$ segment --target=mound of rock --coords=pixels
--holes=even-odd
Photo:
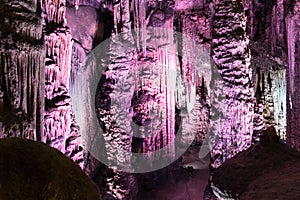
[[[226,161],[226,162],[215,171],[212,180],[212,187],[216,196],[222,199],[300,199],[300,153],[294,151],[285,145],[280,143],[275,131],[274,127],[269,127],[262,135],[261,142],[258,144],[251,147],[247,150]]]
[[[6,138],[0,140],[0,199],[11,200],[23,199],[30,200],[34,200],[38,199],[43,200],[65,200],[69,199],[76,200],[96,200],[100,198],[97,188],[78,166],[56,149],[50,147],[45,144],[28,140],[24,140],[15,138]]]

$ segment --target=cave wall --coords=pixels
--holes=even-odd
[[[256,109],[263,113],[263,119],[261,119],[261,115],[257,115],[256,122],[265,126],[274,125],[281,140],[285,142],[292,147],[298,149],[299,140],[297,130],[297,112],[297,92],[296,81],[298,53],[297,48],[299,41],[299,1],[286,1],[282,0],[272,1],[250,1],[244,0],[246,6],[245,10],[248,18],[248,26],[247,30],[250,38],[250,46],[252,54],[251,64],[253,71],[257,71],[253,75],[253,80],[257,103]]]
[[[259,136],[262,129],[272,125],[276,128],[278,134],[283,141],[285,141],[287,128],[286,123],[287,110],[286,109],[286,86],[287,82],[285,78],[287,66],[288,66],[287,61],[288,54],[287,49],[287,31],[285,22],[288,6],[289,8],[288,2],[280,0],[274,1],[250,1],[244,0],[245,9],[244,7],[247,18],[247,32],[250,39],[251,59],[251,66],[253,73],[252,80],[256,99],[255,106],[254,133],[253,138],[255,142]]]
[[[43,44],[42,22],[39,2],[35,1],[5,1],[0,1],[0,8],[1,12],[0,17],[0,81],[0,138],[7,137],[17,137],[35,140],[40,140],[42,136],[41,133],[43,129],[44,101],[44,68],[45,50]]]
[[[147,57],[141,52],[134,56],[129,56],[123,53],[122,44],[114,43],[108,47],[106,54],[110,55],[112,60],[103,74],[102,84],[97,95],[96,102],[99,120],[105,125],[103,137],[107,157],[112,160],[117,155],[120,159],[115,165],[119,167],[124,165],[123,160],[128,160],[132,159],[130,152],[125,155],[118,151],[116,147],[136,152],[145,153],[153,151],[172,143],[175,137],[176,121],[175,105],[176,97],[168,88],[161,87],[159,91],[155,85],[151,85],[149,81],[145,81],[143,88],[138,88],[135,92],[142,93],[142,98],[146,98],[152,95],[155,100],[150,102],[137,100],[139,104],[131,106],[131,93],[113,91],[117,83],[118,87],[122,85],[122,81],[121,77],[126,78],[126,74],[134,67],[137,71],[140,65],[150,65],[156,62],[166,65],[174,66],[174,71],[179,71],[179,61],[176,55],[166,52],[154,52],[146,53]],[[194,12],[190,10],[186,11],[182,9],[174,10],[174,5],[172,1],[160,2],[150,2],[133,1],[132,8],[133,17],[132,22],[135,27],[144,28],[148,26],[168,28],[171,32],[175,23],[177,23],[177,28],[209,48],[210,35],[209,20],[205,13],[204,8],[200,11]],[[114,100],[117,105],[126,102],[128,109],[132,109],[133,113],[133,120],[140,122],[147,118],[143,113],[147,112],[147,107],[155,107],[158,101],[167,111],[164,125],[156,136],[146,138],[138,144],[138,142],[128,134],[124,135],[123,130],[124,126],[127,133],[132,133],[130,122],[126,120],[120,120],[116,114],[109,109],[110,96],[115,96]],[[136,195],[138,188],[136,184],[136,177],[127,173],[112,169],[107,169],[103,170],[103,166],[91,156],[86,169],[88,174],[96,180],[101,182],[101,178],[104,179],[104,186],[107,190],[102,190],[102,194],[107,198],[124,199],[122,198],[131,199]],[[187,139],[194,134],[190,131],[197,132],[197,140],[202,143],[208,126],[209,113],[208,107],[201,102],[203,97],[202,93],[206,93],[200,88],[196,88],[197,83],[199,87],[202,83],[202,76],[195,80],[189,68],[187,61],[183,61],[182,70],[186,78],[192,82],[190,89],[196,97],[197,103],[193,116],[185,121],[182,122],[183,126],[183,136]],[[111,28],[112,35],[128,29],[128,17],[123,9],[128,9],[127,4],[121,2],[113,7],[107,6],[107,10],[101,13],[98,19],[102,27],[107,27],[102,18],[107,11],[112,13],[113,21],[119,25]],[[84,62],[86,55],[91,49],[83,48],[83,41],[78,41],[74,47],[74,56],[73,63],[80,68]],[[71,91],[78,91],[82,87],[89,87],[89,83],[85,81],[80,81],[81,84],[77,84],[77,76],[91,76],[85,70],[85,75],[79,70],[75,69],[71,74]],[[166,69],[158,69],[149,68],[146,72],[155,73],[160,70],[162,74],[166,74],[171,73]],[[176,38],[171,37],[168,41],[174,50],[178,48]],[[191,28],[193,23],[201,24],[204,27],[199,27],[199,33]],[[144,34],[139,35],[141,49],[144,51]],[[76,15],[87,9],[87,6],[79,5]],[[188,41],[182,41],[181,45],[185,51],[188,47]],[[190,100],[179,97],[181,104],[187,104]],[[171,158],[175,156],[174,149],[169,152]],[[161,76],[162,82],[166,81],[166,77]],[[148,134],[141,129],[140,129],[140,134]],[[72,10],[71,14],[70,18],[74,19]],[[120,18],[120,13],[126,15]],[[120,109],[117,113],[123,113]],[[159,174],[154,174],[155,178]],[[132,42],[129,38],[128,43]],[[74,101],[80,105],[80,102]],[[134,59],[138,56],[138,60]]]
[[[159,101],[165,102],[168,112],[167,111],[168,126],[163,127],[161,132],[158,136],[146,138],[137,148],[136,142],[129,136],[123,135],[120,127],[114,125],[114,120],[120,122],[114,113],[107,109],[107,102],[110,102],[111,89],[115,87],[116,82],[122,81],[120,78],[126,75],[132,65],[138,68],[134,62],[147,65],[147,60],[143,61],[143,54],[138,54],[140,60],[132,61],[132,57],[125,55],[114,44],[108,48],[106,53],[112,57],[112,63],[108,65],[108,69],[103,76],[106,83],[100,90],[98,100],[98,115],[101,122],[106,125],[103,139],[106,143],[104,147],[109,160],[120,153],[116,147],[139,152],[149,152],[171,143],[174,138],[176,129],[175,96],[168,91],[162,88],[162,94]],[[128,29],[128,5],[125,1],[110,5],[102,4],[95,9],[88,3],[79,3],[77,11],[74,6],[67,8],[67,20],[71,30],[71,34],[74,40],[73,47],[70,89],[71,93],[75,93],[82,88],[88,88],[90,84],[85,79],[92,76],[88,71],[82,72],[84,60],[91,49],[89,45],[91,40],[101,41],[105,36],[105,30],[110,29],[112,34],[121,32]],[[131,10],[133,17],[131,25],[142,28],[148,26],[163,27],[172,30],[175,23],[178,31],[182,31],[203,45],[209,50],[211,38],[210,35],[210,22],[207,12],[211,12],[211,8],[202,4],[189,5],[189,10],[171,1],[161,2],[154,1],[150,2],[133,1],[131,5]],[[135,177],[130,175],[116,170],[108,169],[103,170],[103,166],[89,155],[89,160],[85,169],[90,176],[96,181],[100,181],[104,178],[104,187],[109,189],[101,193],[107,198],[112,197],[117,199],[130,198],[136,194]],[[205,102],[204,87],[195,88],[197,83],[200,86],[205,84],[201,76],[196,81],[190,71],[189,64],[187,61],[183,61],[182,66],[184,77],[192,82],[191,89],[196,96],[197,104],[190,119],[185,118],[186,121],[182,121],[184,138],[188,139],[195,131],[198,143],[203,141],[209,125],[209,115],[208,102]],[[179,60],[173,55],[161,52],[156,55],[161,63],[176,66],[175,71],[179,69]],[[150,102],[140,102],[138,107],[132,106],[133,118],[139,119],[147,109],[144,105],[153,106]],[[157,93],[156,88],[148,85],[142,89],[143,96],[149,96],[150,94]],[[130,94],[121,93],[121,96],[114,99],[121,101],[118,103],[127,102],[130,107]],[[93,24],[98,24],[98,29],[104,30],[104,33],[99,33],[103,38],[97,38],[97,34],[94,33]],[[188,45],[189,41],[182,41],[183,52],[188,52]],[[78,105],[85,101],[75,97],[72,101]],[[170,43],[174,40],[173,49],[178,49],[177,39],[173,38]],[[105,19],[113,20],[115,26],[111,27]],[[132,159],[129,154],[119,156],[128,160]],[[197,30],[193,29],[193,23],[200,24]],[[80,114],[79,118],[89,118],[89,115]],[[79,25],[85,20],[89,20],[90,24]],[[185,104],[189,101],[183,98],[181,103]],[[130,127],[126,120],[121,124]],[[122,159],[115,165],[122,166]],[[98,12],[98,18],[95,17],[95,11]],[[140,35],[141,43],[145,40]],[[169,73],[168,70],[163,70],[163,73]],[[131,132],[130,128],[126,128],[127,132]],[[83,126],[82,131],[88,131]],[[116,90],[113,95],[118,95]],[[175,152],[170,152],[171,157]],[[88,92],[83,96],[89,96]],[[153,69],[147,69],[151,71],[156,71]],[[74,5],[72,1],[69,5]],[[78,80],[78,76],[83,78]],[[207,96],[206,101],[210,101]],[[195,7],[199,9],[194,11]],[[99,171],[107,171],[104,173]]]
[[[28,3],[23,5],[19,4],[7,3],[6,0],[3,4],[13,8],[20,7],[29,9],[36,18],[27,28],[25,22],[17,22],[23,26],[14,27],[19,34],[28,34],[41,40],[42,35],[41,26],[42,21],[38,19],[39,14],[43,13],[46,51],[47,55],[46,66],[46,107],[50,107],[54,104],[68,104],[68,82],[70,71],[77,67],[69,67],[71,61],[73,66],[76,65],[75,60],[78,62],[84,60],[85,55],[92,49],[93,40],[101,41],[103,36],[95,36],[95,32],[101,35],[104,30],[100,31],[98,29],[104,29],[103,25],[96,22],[87,28],[92,36],[87,36],[77,32],[79,24],[74,25],[76,20],[72,21],[76,16],[80,19],[80,13],[89,12],[90,10],[86,8],[82,8],[77,13],[78,6],[89,6],[93,14],[92,18],[96,20],[97,10],[105,8],[115,17],[115,22],[121,24],[121,28],[114,26],[116,32],[128,29],[135,23],[135,26],[140,26],[144,23],[156,23],[159,16],[159,12],[151,13],[151,17],[149,22],[142,22],[142,19],[135,20],[131,23],[128,13],[129,5],[129,1],[113,7],[110,2],[94,1],[69,1],[67,2],[43,1],[43,10],[36,10],[39,6],[38,2],[33,2],[33,8],[29,8]],[[264,76],[268,76],[268,70],[276,65],[284,66],[287,59],[287,37],[291,38],[289,48],[291,53],[289,56],[290,67],[294,65],[293,53],[294,49],[293,41],[297,41],[297,35],[293,34],[297,28],[297,13],[296,3],[293,10],[288,11],[287,6],[294,3],[278,0],[277,2],[269,1],[250,1],[244,0],[244,10],[248,17],[247,30],[250,40],[250,47],[252,51],[252,65],[256,68],[267,68]],[[174,8],[179,15],[184,15],[179,30],[191,35],[198,36],[195,39],[209,47],[210,39],[209,20],[214,11],[212,2],[192,1],[174,1]],[[16,100],[17,94],[7,95],[4,93],[12,93],[2,85],[1,96],[3,102],[9,100],[18,110],[18,104],[22,104],[24,112],[26,113],[26,95],[23,95],[22,100]],[[69,130],[71,120],[66,118],[66,125],[60,125]],[[136,19],[146,11],[139,8],[136,14]],[[6,19],[7,26],[3,26],[3,30],[15,24]],[[269,58],[262,62],[262,56],[257,56],[257,52]],[[259,81],[254,81],[256,85],[254,87],[266,85]],[[60,93],[63,100],[55,99],[56,93]],[[3,79],[3,84],[15,88],[14,83],[5,83]],[[47,134],[52,135],[49,133],[44,133],[41,137],[45,142]],[[65,16],[66,10],[66,6],[68,6],[69,13],[74,13]],[[35,31],[30,30],[34,24],[38,29]],[[74,29],[72,37],[68,26]],[[75,50],[78,43],[82,46],[79,50]],[[197,24],[197,29],[191,28],[193,24]],[[289,35],[284,34],[285,30],[289,31]],[[69,15],[69,26],[66,19]],[[155,4],[155,0],[148,5]],[[74,49],[70,52],[70,45]],[[118,17],[120,13],[125,16]],[[59,52],[59,49],[66,49],[63,51]],[[70,55],[76,58],[70,59]],[[272,107],[265,104],[264,107]],[[48,118],[49,114],[46,114],[47,122]],[[54,116],[50,116],[54,122]],[[284,15],[289,15],[286,19]],[[254,76],[259,73],[253,73]],[[10,9],[12,12],[16,10]],[[261,42],[264,44],[259,46]],[[23,82],[27,82],[24,78]],[[279,104],[283,104],[282,100]],[[174,17],[178,19],[181,17]],[[62,112],[69,112],[65,110]]]
[[[219,103],[223,105],[232,105],[225,119],[233,119],[227,125],[230,129],[219,132],[219,143],[211,143],[212,148],[213,166],[218,167],[222,162],[248,147],[258,139],[262,129],[275,124],[279,137],[293,148],[300,150],[298,109],[299,105],[298,78],[300,35],[300,6],[298,1],[286,0],[243,0],[243,5],[238,1],[221,0],[217,1],[202,0],[186,1],[131,1],[75,0],[11,1],[5,0],[0,2],[0,41],[0,112],[0,137],[19,137],[42,141],[58,149],[70,157],[82,167],[84,163],[84,155],[79,139],[80,133],[72,107],[72,100],[70,94],[75,77],[79,74],[86,57],[95,46],[113,34],[128,30],[134,27],[156,26],[174,29],[183,32],[210,50],[220,73],[224,78],[226,90],[231,94],[227,100]],[[202,143],[208,128],[209,110],[207,106],[212,102],[202,100],[204,94],[201,88],[194,88],[197,101],[197,108],[190,121],[184,121],[184,135],[188,138],[192,127],[196,126],[197,140]],[[137,195],[135,177],[105,168],[109,172],[105,176],[110,195],[118,199]],[[161,137],[165,139],[169,131],[175,129],[176,115],[174,97],[168,96],[169,116],[172,126],[166,127]],[[153,138],[142,143],[142,151],[147,152],[162,144],[158,143],[149,143]],[[92,166],[87,170],[93,177],[100,168],[100,164],[96,161],[88,163]],[[128,138],[117,144],[132,149],[132,139]],[[182,48],[183,52],[188,51],[185,41],[181,41],[180,47],[176,44],[173,48]],[[181,65],[184,72],[189,72],[188,64],[183,62]],[[188,80],[192,74],[184,73]],[[166,59],[167,55],[161,55],[161,59]],[[239,47],[237,51],[231,43]],[[112,71],[119,66],[111,66]],[[179,64],[172,59],[174,66]],[[197,81],[201,85],[202,77]],[[243,109],[243,113],[234,111]],[[165,144],[171,142],[164,139]],[[228,48],[221,48],[227,44]],[[136,113],[143,112],[136,109]],[[117,133],[113,137],[119,138]],[[86,86],[74,89],[79,90]]]
[[[69,76],[71,67],[70,63],[72,42],[70,32],[66,26],[65,13],[65,1],[1,1],[1,77],[0,81],[1,85],[0,105],[1,109],[0,137],[18,137],[35,140],[42,141],[58,149],[82,166],[83,160],[82,151],[79,140],[79,129],[75,122],[74,116],[71,109],[70,98],[68,94]]]
[[[67,27],[66,14],[66,1],[64,0],[58,1],[46,0],[41,3],[43,22],[44,38],[46,51],[45,66],[45,104],[44,123],[43,134],[40,140],[59,150],[66,155],[71,158],[83,168],[83,152],[79,138],[79,128],[76,124],[74,115],[72,110],[71,101],[69,93],[69,81],[71,66],[72,47],[73,43],[69,27]]]
[[[238,129],[243,127],[249,127],[248,131],[237,131],[243,135],[244,140],[241,140],[239,144],[235,143],[235,134],[230,131],[226,134],[221,134],[221,146],[225,144],[230,144],[228,150],[220,154],[217,149],[213,155],[217,155],[216,160],[216,167],[218,166],[228,158],[245,149],[256,140],[263,129],[271,125],[275,126],[282,140],[286,140],[286,104],[285,95],[286,89],[285,72],[287,65],[287,45],[285,17],[287,12],[288,2],[279,1],[249,1],[245,0],[243,3],[243,8],[247,17],[247,24],[242,25],[243,32],[246,32],[250,40],[249,44],[246,36],[238,41],[242,44],[245,44],[243,52],[247,52],[251,48],[251,57],[245,53],[246,64],[243,63],[244,67],[241,71],[242,76],[247,76],[248,81],[239,86],[246,90],[242,92],[250,94],[248,100],[241,104],[237,103],[242,107],[247,107],[246,112],[248,116],[244,118],[245,126],[237,125]],[[128,29],[130,27],[161,26],[165,23],[165,13],[168,7],[151,12],[153,8],[156,8],[158,2],[154,1],[149,1],[148,8],[141,7],[146,2],[128,1],[122,1],[113,5],[109,3],[81,1],[77,2],[68,1],[69,5],[74,6],[73,11],[76,15],[75,7],[79,8],[79,12],[85,6],[93,7],[101,10],[100,12],[107,12],[111,14],[114,26],[109,28],[113,33],[118,33]],[[166,4],[160,5],[160,8],[167,4],[172,5],[173,12],[172,16],[174,25],[178,30],[190,35],[196,40],[210,49],[211,47],[211,28],[213,25],[211,17],[214,15],[216,5],[212,2],[192,1],[166,1]],[[91,48],[84,48],[81,40],[79,43],[73,45],[73,51],[77,51],[74,55],[78,63],[82,62]],[[109,175],[108,180],[112,180],[111,177],[118,177],[119,181],[122,177],[126,177],[115,171]],[[120,198],[127,194],[114,190],[110,195]],[[144,149],[151,149],[153,145],[147,146],[147,141],[142,145]],[[114,189],[119,183],[117,181],[109,184]],[[108,27],[104,22],[100,26],[106,31]],[[251,58],[252,75],[251,76],[249,65],[249,58]],[[207,128],[205,123],[201,123],[204,133]],[[245,22],[245,16],[241,13],[243,23]],[[220,64],[220,68],[226,68],[226,61],[225,65]],[[204,117],[201,119],[206,119],[207,114],[203,113]],[[251,137],[252,127],[255,134]],[[202,141],[204,134],[199,135]],[[131,10],[133,17],[128,14]],[[228,117],[233,119],[237,118],[234,116]],[[235,9],[241,9],[238,5]],[[130,179],[133,185],[134,180]],[[218,58],[214,60],[218,63]],[[252,83],[248,82],[251,78]],[[225,136],[230,134],[232,137]],[[129,150],[131,147],[128,142]],[[241,75],[236,74],[238,78]],[[253,97],[255,94],[256,100]]]
[[[288,57],[287,80],[288,80],[287,89],[287,144],[291,146],[291,147],[300,151],[299,124],[299,77],[300,55],[300,30],[299,32],[300,24],[300,1],[292,1],[290,5],[290,9],[287,10],[286,25],[287,35]]]

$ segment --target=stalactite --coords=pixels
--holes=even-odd
[[[107,186],[112,189],[107,190],[105,195],[113,196],[114,198],[121,199],[127,197],[122,190],[113,188],[126,188],[128,184],[132,184],[135,182],[119,182],[129,175],[127,175],[113,168],[119,169],[123,167],[127,170],[128,164],[134,158],[131,154],[132,149],[132,145],[136,145],[132,136],[134,126],[124,119],[124,111],[131,110],[132,117],[137,119],[137,123],[144,123],[147,119],[147,114],[151,108],[157,106],[153,102],[159,102],[159,107],[165,111],[162,124],[157,133],[142,140],[142,145],[133,150],[144,153],[145,158],[153,152],[169,145],[168,152],[164,155],[165,159],[174,159],[175,153],[175,147],[174,143],[175,135],[175,113],[176,99],[183,100],[183,107],[188,107],[191,111],[196,95],[196,86],[199,77],[195,76],[191,66],[183,78],[187,80],[183,83],[187,93],[181,97],[175,97],[177,77],[181,77],[179,66],[179,62],[177,54],[177,44],[175,43],[173,31],[173,15],[172,13],[163,25],[162,23],[162,29],[155,29],[157,35],[163,36],[163,44],[167,44],[170,48],[162,49],[157,50],[155,44],[156,36],[153,41],[142,41],[150,45],[145,52],[141,52],[137,49],[130,51],[135,44],[128,40],[121,42],[117,40],[117,36],[113,36],[111,44],[107,47],[106,52],[103,52],[103,46],[100,51],[107,54],[108,64],[99,84],[96,96],[96,104],[98,117],[103,131],[103,137],[107,158],[113,170],[105,177]],[[74,83],[72,89],[74,93],[84,86],[89,88],[93,85],[83,80],[89,79],[94,80],[94,67],[94,65],[86,68],[81,72],[74,76]],[[72,101],[78,105],[83,101],[93,105],[90,101],[90,90],[86,90],[81,96],[88,98],[80,102]],[[138,127],[136,134],[147,135],[147,130],[143,127]],[[132,100],[130,90],[135,86],[135,98],[142,100]],[[89,110],[76,111],[76,113],[91,113],[94,109],[85,108]],[[206,114],[201,120],[194,112],[194,117],[200,120],[207,121]],[[128,75],[131,71],[136,72],[138,77]],[[85,123],[83,118],[91,116],[88,114],[81,114],[82,120]],[[155,77],[158,81],[154,81],[150,78],[150,83],[148,77]],[[190,121],[188,126],[192,126],[196,122]],[[127,152],[121,152],[117,150],[121,148]],[[152,103],[148,98],[155,98]],[[149,159],[149,166],[154,161]],[[83,132],[95,133],[87,130]],[[140,41],[144,39],[140,38],[136,39]],[[86,136],[91,139],[94,136]],[[126,45],[132,44],[129,48]],[[101,52],[94,52],[98,55]],[[155,82],[160,84],[150,84]],[[190,56],[191,53],[184,56]],[[87,127],[82,124],[81,127]],[[152,20],[150,16],[149,22]],[[76,99],[75,95],[72,99]],[[157,127],[154,123],[153,127]],[[188,63],[191,65],[195,63]]]
[[[146,52],[146,43],[145,32],[144,30],[147,26],[146,12],[147,6],[147,2],[144,0],[138,1],[140,0],[133,0],[131,3],[131,7],[134,17],[134,29],[137,30],[136,33],[136,38],[137,48],[141,51]]]
[[[255,114],[254,121],[254,140],[258,141],[260,132],[270,126],[275,126],[277,133],[282,141],[285,141],[286,135],[286,79],[285,81],[286,71],[285,66],[279,66],[276,62],[268,61],[269,62],[260,62],[260,66],[263,67],[258,69],[256,80],[256,92]]]
[[[114,28],[115,33],[119,33],[123,32],[128,31],[131,29],[130,10],[130,1],[128,0],[122,0],[118,1],[114,0],[113,3],[114,21]]]
[[[278,134],[283,141],[285,137],[285,122],[286,110],[284,106],[279,106],[279,104],[286,105],[284,90],[285,80],[282,76],[285,72],[285,69],[287,65],[287,50],[285,33],[286,31],[285,20],[286,11],[284,11],[286,3],[281,0],[270,2],[261,2],[245,0],[244,2],[248,5],[245,9],[248,19],[247,31],[251,39],[250,48],[252,53],[251,62],[252,68],[254,72],[252,82],[254,83],[254,87],[261,89],[255,91],[257,100],[255,106],[254,129],[255,129],[253,137],[257,139],[259,134],[255,135],[271,125],[275,126]],[[274,84],[280,88],[279,90],[273,86]],[[259,111],[263,108],[263,112]],[[270,78],[268,76],[270,72]],[[261,77],[257,79],[260,75]],[[282,103],[277,103],[279,101]]]
[[[44,82],[43,72],[44,49],[42,45],[42,23],[37,11],[39,9],[35,1],[5,1],[1,3],[1,13],[6,13],[0,17],[3,23],[0,28],[0,76],[0,87],[2,91],[2,95],[0,99],[1,120],[0,133],[0,137],[9,137],[13,136],[18,137],[36,140],[40,140],[41,125],[43,122],[42,118],[43,112],[43,90]]]
[[[263,104],[264,98],[263,94],[264,88],[264,82],[262,81],[264,76],[264,74],[260,71],[260,67],[259,66],[256,70],[252,70],[256,73],[253,74],[256,75],[253,79],[254,84],[254,88],[256,88],[255,93],[256,100],[254,103],[254,107],[253,126],[253,130],[252,141],[254,144],[258,142],[259,142],[262,130],[265,128],[263,113]],[[256,58],[251,58],[254,59]]]
[[[66,24],[66,0],[46,0],[42,2],[43,19],[44,23],[46,56],[45,65],[45,102],[44,129],[42,137],[42,141],[59,150],[71,158],[83,168],[83,153],[79,138],[79,132],[72,109],[69,91],[69,80],[71,68],[72,40],[69,28],[65,26]]]
[[[70,71],[70,60],[72,44],[71,40],[71,36],[68,30],[66,29],[60,29],[48,35],[47,34],[45,38],[46,52],[46,57],[48,58],[52,58],[54,63],[57,68],[55,75],[50,72],[49,76],[53,75],[57,79],[53,79],[54,87],[58,88],[62,85],[66,87],[68,90],[69,86],[69,83],[68,83]],[[50,97],[46,96],[49,98],[53,98],[54,97]],[[48,75],[47,73],[46,76]],[[53,94],[48,94],[51,95]]]
[[[285,141],[286,129],[286,115],[285,117],[286,109],[286,84],[285,77],[286,75],[284,66],[278,69],[269,68],[265,66],[265,70],[261,72],[262,77],[267,77],[266,79],[262,79],[258,81],[257,87],[261,88],[261,96],[256,98],[259,103],[258,107],[256,109],[263,109],[262,113],[258,110],[258,117],[264,117],[263,124],[263,129],[273,125],[276,129],[277,133],[283,141]],[[258,130],[258,125],[254,127]]]
[[[191,110],[189,118],[184,118],[184,121],[182,123],[183,140],[189,141],[189,138],[196,136],[195,141],[203,143],[206,136],[208,132],[209,124],[209,110],[208,105],[210,104],[209,100],[209,96],[205,97],[205,93],[207,95],[211,92],[203,90],[209,90],[207,84],[211,80],[204,80],[204,75],[205,74],[200,74],[195,76],[196,72],[191,70],[194,64],[189,61],[191,60],[181,59],[181,75],[185,81],[183,84],[187,91],[183,90],[178,91],[183,91],[193,95],[189,97],[183,94],[180,94],[179,100],[184,102],[180,102],[180,105],[188,104],[188,108],[193,104],[193,110]],[[178,41],[182,46],[178,48],[182,53],[182,57],[189,57],[194,53],[190,51],[190,40],[192,39],[200,44],[203,48],[210,49],[210,42],[211,38],[210,33],[210,25],[209,18],[205,16],[204,12],[196,11],[188,11],[190,10],[184,12],[180,11],[177,15],[176,20],[181,22],[177,24],[177,29],[181,31],[184,35],[188,36],[181,40],[183,41]],[[197,66],[202,73],[203,73],[207,73],[203,71],[205,67],[201,65]],[[205,51],[202,55],[198,55],[199,57],[205,55]],[[207,78],[208,72],[205,76]]]
[[[65,23],[65,14],[66,4],[66,0],[43,0],[41,1],[42,9],[43,10],[45,15],[44,16],[46,22],[53,22],[57,24]]]

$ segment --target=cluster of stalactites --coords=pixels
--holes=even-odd
[[[71,59],[73,40],[69,28],[67,27],[66,14],[66,0],[42,0],[42,13],[45,36],[45,47],[46,51],[45,70],[45,104],[44,127],[42,137],[42,141],[59,150],[63,153],[70,157],[81,166],[83,166],[83,153],[79,138],[79,129],[75,121],[75,117],[72,110],[71,101],[69,91],[69,79],[71,68]]]
[[[0,17],[2,22],[0,29],[0,111],[1,115],[0,120],[0,137],[18,137],[36,140],[40,138],[41,127],[43,110],[43,89],[44,49],[42,45],[42,26],[40,18],[38,14],[38,7],[36,1],[3,1],[1,4],[0,12],[5,14]]]

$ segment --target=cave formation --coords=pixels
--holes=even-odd
[[[0,0],[0,138],[16,137],[46,143],[74,161],[98,187],[103,199],[192,199],[239,198],[241,194],[246,199],[252,197],[256,182],[249,183],[249,190],[222,179],[234,179],[234,176],[221,176],[225,173],[250,174],[254,171],[239,171],[240,167],[248,169],[246,165],[236,165],[240,162],[251,162],[252,157],[256,159],[256,154],[270,154],[266,162],[254,162],[254,167],[272,169],[271,163],[280,158],[283,173],[289,170],[288,164],[299,161],[300,141],[299,113],[300,105],[298,92],[300,56],[300,0],[106,0]],[[162,160],[147,160],[147,156],[167,146],[171,146],[163,157],[171,161],[158,169],[145,171],[131,167],[143,154],[143,164],[148,167]],[[197,73],[195,59],[211,66],[207,72]],[[106,162],[97,157],[97,151],[103,152]],[[255,179],[245,176],[245,184]],[[294,185],[300,178],[295,178],[288,183]],[[258,179],[278,177],[272,174]],[[272,157],[272,151],[278,152],[277,157]],[[101,129],[101,135],[92,135]],[[123,116],[128,112],[129,120]],[[187,149],[182,148],[189,141]],[[102,71],[98,65],[105,66]],[[161,116],[159,120],[152,116]],[[182,155],[176,155],[183,150]]]

